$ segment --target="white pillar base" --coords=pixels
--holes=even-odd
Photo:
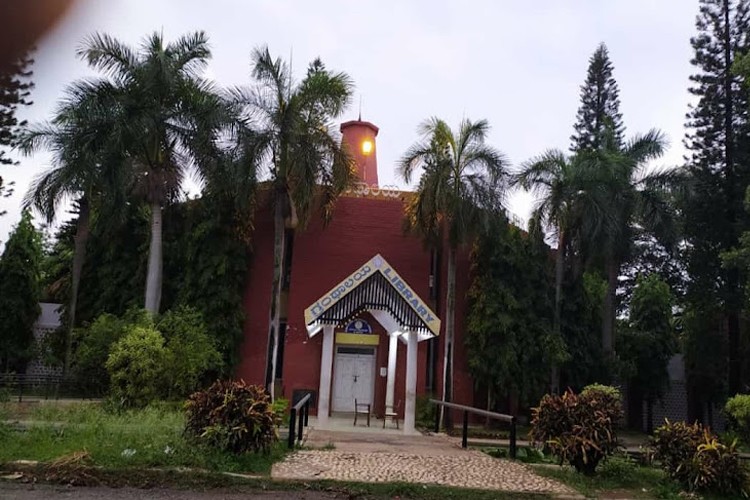
[[[408,339],[407,350],[406,387],[406,395],[404,421],[404,434],[415,434],[416,400],[417,372],[418,333],[413,331],[406,333]]]
[[[324,326],[323,331],[323,341],[321,358],[320,381],[318,396],[318,409],[317,420],[319,428],[327,428],[329,423],[329,415],[330,393],[332,375],[334,336],[333,326]]]
[[[385,401],[386,412],[392,413],[394,410],[395,386],[396,367],[397,361],[398,339],[398,332],[391,332],[389,335],[389,348],[388,355],[387,378],[386,398]]]

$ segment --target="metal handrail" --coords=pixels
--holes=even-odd
[[[303,425],[308,427],[309,415],[309,408],[312,395],[309,393],[302,398],[291,408],[290,413],[288,444],[288,449],[293,449],[295,445],[295,439],[301,442],[303,435]],[[296,435],[295,434],[295,429],[297,430]]]
[[[463,411],[462,448],[468,448],[468,414],[471,413],[510,423],[510,441],[509,452],[511,458],[515,459],[517,455],[517,439],[516,418],[515,416],[493,412],[481,409],[434,399],[428,401],[438,406],[442,406],[446,408],[459,410]],[[436,411],[435,433],[440,432],[440,411]]]

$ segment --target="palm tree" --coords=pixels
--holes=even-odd
[[[602,346],[605,352],[613,352],[613,338],[617,308],[616,295],[621,266],[629,257],[634,237],[640,230],[654,235],[667,245],[673,234],[673,211],[667,199],[668,188],[676,183],[677,171],[661,170],[646,172],[647,163],[661,156],[666,148],[666,139],[660,131],[652,130],[645,134],[635,136],[620,147],[610,129],[601,148],[585,153],[584,162],[597,179],[602,189],[601,204],[607,215],[604,223],[589,224],[582,235],[583,239],[596,253],[603,263],[607,282],[607,290],[602,318]],[[584,217],[590,218],[590,214],[584,211]]]
[[[519,172],[515,174],[512,183],[538,196],[532,217],[539,225],[551,228],[557,240],[557,250],[555,256],[555,291],[553,327],[554,334],[561,338],[561,323],[562,287],[566,264],[566,256],[578,249],[577,259],[584,260],[585,246],[580,240],[581,233],[593,234],[597,230],[588,226],[601,227],[608,215],[603,203],[606,198],[595,170],[589,168],[590,163],[585,161],[585,152],[574,155],[567,155],[558,149],[551,149],[523,164]],[[551,386],[553,391],[558,388],[559,379],[556,367],[552,367]]]
[[[61,203],[67,199],[74,199],[78,213],[74,245],[63,371],[67,376],[70,367],[72,348],[72,333],[75,323],[78,293],[90,226],[91,204],[95,203],[100,206],[116,207],[123,202],[121,172],[113,158],[100,154],[107,150],[109,114],[112,103],[108,92],[82,81],[72,85],[58,108],[52,121],[29,126],[22,130],[15,145],[23,153],[28,155],[41,149],[51,151],[53,167],[35,178],[23,201],[24,209],[34,207],[50,224],[56,217]]]
[[[145,294],[145,308],[154,314],[159,312],[162,278],[162,207],[179,198],[181,185],[187,173],[192,171],[200,181],[216,156],[216,139],[229,117],[227,108],[210,83],[199,76],[211,55],[205,33],[199,31],[181,37],[165,46],[162,34],[155,33],[145,38],[137,51],[106,34],[96,34],[86,39],[77,53],[92,67],[104,73],[105,77],[94,81],[92,85],[109,86],[114,100],[109,126],[110,147],[121,153],[130,176],[130,185],[134,193],[144,199],[151,209],[150,245]]]
[[[456,251],[460,246],[469,242],[478,230],[487,227],[490,218],[498,215],[501,210],[507,180],[506,161],[502,153],[485,142],[490,127],[486,119],[474,122],[467,119],[463,120],[456,131],[451,130],[445,121],[437,118],[431,118],[420,125],[418,130],[423,139],[411,146],[400,160],[400,173],[405,182],[409,183],[417,169],[423,169],[416,195],[407,207],[407,222],[410,228],[422,236],[428,244],[437,245],[447,242],[448,254],[443,382],[442,399],[450,402],[453,398],[453,352],[455,309]]]
[[[334,135],[332,121],[342,114],[352,98],[353,86],[348,74],[328,71],[318,58],[310,63],[305,78],[298,82],[294,81],[288,64],[271,56],[267,47],[254,49],[252,56],[254,87],[250,89],[237,88],[230,91],[234,103],[244,110],[246,119],[255,128],[254,143],[256,160],[261,164],[266,164],[270,173],[271,201],[274,207],[274,266],[269,326],[269,347],[272,354],[268,363],[271,373],[269,392],[274,397],[274,380],[277,368],[282,288],[282,278],[287,274],[283,257],[286,253],[287,240],[286,227],[293,229],[309,218],[316,194],[322,192],[322,206],[326,220],[330,217],[333,204],[338,196],[353,182],[355,172],[352,159],[341,146],[339,138]]]

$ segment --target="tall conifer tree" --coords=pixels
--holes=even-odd
[[[19,121],[16,115],[19,106],[31,105],[29,97],[33,84],[30,80],[32,72],[29,68],[34,61],[27,55],[10,65],[0,67],[0,165],[6,165],[16,163],[7,155],[7,150],[12,145],[16,135],[25,122]]]
[[[618,144],[622,144],[625,130],[620,111],[619,91],[617,83],[613,76],[613,65],[609,58],[609,54],[605,44],[601,43],[590,58],[586,81],[581,87],[581,103],[577,113],[577,118],[574,126],[575,132],[571,138],[572,143],[571,150],[575,152],[588,149],[598,149],[608,123],[611,123]]]
[[[22,372],[32,356],[33,337],[33,325],[40,312],[39,301],[41,297],[40,280],[42,253],[41,235],[33,226],[30,213],[26,211],[10,237],[0,258],[0,372]]]
[[[697,70],[690,78],[692,85],[689,91],[698,99],[687,115],[688,132],[685,143],[690,152],[687,167],[693,186],[682,207],[685,218],[685,236],[690,244],[687,263],[690,280],[687,299],[692,313],[707,316],[700,324],[710,324],[712,315],[723,318],[720,323],[726,325],[729,348],[729,392],[740,391],[742,381],[740,351],[740,318],[744,285],[737,270],[722,267],[720,254],[737,245],[739,235],[747,226],[747,221],[742,218],[744,193],[750,179],[750,128],[748,124],[748,92],[731,70],[735,58],[748,51],[750,30],[749,1],[745,0],[701,0],[696,25],[698,34],[690,39],[695,53],[691,62]]]

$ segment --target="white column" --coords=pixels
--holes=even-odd
[[[323,329],[323,341],[321,358],[320,379],[320,384],[318,394],[318,413],[317,418],[319,427],[323,428],[327,427],[329,418],[330,391],[332,374],[334,335],[333,326],[326,325]]]
[[[407,350],[406,385],[406,394],[404,424],[404,431],[406,434],[415,433],[416,394],[417,378],[417,365],[418,335],[416,331],[406,332],[408,340]]]
[[[393,412],[394,408],[395,380],[397,359],[398,341],[398,336],[399,332],[395,331],[390,333],[389,338],[388,364],[387,369],[387,383],[385,404],[386,406],[386,412]]]

